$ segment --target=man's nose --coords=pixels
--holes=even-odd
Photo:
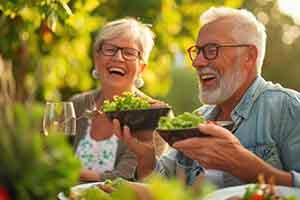
[[[204,56],[203,51],[200,51],[200,52],[193,61],[192,64],[192,65],[194,68],[198,68],[201,67],[206,66],[208,65],[208,61]]]

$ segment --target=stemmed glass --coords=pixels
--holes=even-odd
[[[76,131],[76,118],[73,103],[71,102],[47,102],[46,104],[43,121],[43,131],[46,136],[50,133],[53,132],[59,132],[63,133],[67,136],[71,137],[75,135]]]
[[[96,100],[95,102],[95,97],[91,95],[87,96],[86,96],[84,100],[84,103],[86,107],[84,112],[82,116],[78,117],[77,120],[83,118],[91,119],[91,118],[100,113],[101,113],[101,111],[97,109]]]

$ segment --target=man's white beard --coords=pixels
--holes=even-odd
[[[221,103],[227,100],[240,88],[242,84],[245,80],[246,75],[243,72],[239,64],[239,58],[237,61],[230,71],[228,71],[222,76],[217,72],[219,74],[218,78],[220,78],[219,87],[215,89],[207,90],[203,90],[200,80],[198,85],[199,87],[199,96],[200,102],[204,103],[205,104],[216,105]]]

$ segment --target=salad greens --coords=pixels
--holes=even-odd
[[[120,96],[114,96],[113,101],[105,100],[102,107],[102,111],[105,112],[123,111],[126,110],[142,109],[146,109],[150,108],[150,103],[145,99],[144,98],[135,96],[133,93],[129,92],[125,92]]]
[[[99,187],[95,186],[78,191],[76,198],[69,196],[70,200],[122,200],[120,199],[129,200],[170,200],[198,200],[202,199],[209,193],[215,190],[215,187],[207,183],[202,183],[194,185],[191,187],[186,187],[183,182],[179,180],[174,178],[168,179],[159,175],[153,174],[145,180],[146,184],[141,187],[141,186],[134,185],[139,183],[128,182],[123,179],[117,179],[113,181],[105,181],[104,185],[112,185],[115,189],[114,191],[108,194],[103,191]]]
[[[122,183],[123,185],[125,180],[123,178],[119,177],[113,180],[113,181],[109,179],[108,179],[104,181],[104,185],[108,185],[114,187],[118,187],[122,185]]]
[[[275,193],[274,185],[272,184],[268,185],[260,184],[255,184],[254,186],[250,186],[246,188],[246,191],[243,197],[244,198],[236,198],[236,200],[270,200],[274,199],[279,200],[296,200],[296,197],[294,196],[281,197],[279,196]]]
[[[190,128],[197,127],[199,123],[203,123],[205,121],[204,117],[197,114],[198,113],[193,113],[185,112],[184,113],[179,115],[175,117],[161,117],[159,121],[159,124],[158,129],[166,130],[171,129],[175,129]]]
[[[105,186],[113,188],[113,190],[112,191],[108,193],[104,191],[101,189],[103,186],[96,186],[96,185],[89,188],[81,189],[77,191],[72,191],[70,194],[69,199],[72,200],[117,200],[121,199],[132,200],[136,200],[136,196],[133,190],[130,188],[125,184],[125,180],[121,178],[118,178],[112,181],[107,179],[104,183]]]
[[[72,200],[112,200],[112,197],[107,193],[103,191],[96,186],[94,186],[89,188],[88,188],[81,191],[75,192],[71,192],[70,195],[69,199]]]

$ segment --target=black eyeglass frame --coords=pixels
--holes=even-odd
[[[189,55],[189,59],[190,57],[191,61],[193,61],[198,57],[201,52],[202,51],[204,58],[208,60],[213,60],[217,58],[219,54],[219,49],[223,47],[249,47],[253,45],[247,44],[238,44],[222,45],[215,43],[208,43],[204,45],[203,46],[199,46],[195,45],[192,46],[187,49]],[[206,48],[211,46],[213,49],[214,47],[216,52],[215,55],[212,57],[208,57],[206,52],[205,49]],[[193,58],[192,53],[192,49],[195,48],[196,48],[198,52],[195,58]]]
[[[104,43],[101,43],[96,51],[98,52],[96,53],[101,53],[105,56],[115,56],[120,49],[121,53],[121,54],[124,59],[128,61],[134,61],[138,59],[142,60],[143,62],[143,59],[141,55],[141,51],[138,50],[134,48],[126,47],[121,47],[114,45],[110,43],[102,42]],[[132,50],[136,52],[137,52],[137,56],[133,59],[128,59],[128,57],[124,56],[124,52],[123,54],[124,49],[127,49]],[[106,45],[104,44],[110,45],[115,48],[115,52],[112,54],[105,54],[108,52],[104,52],[103,49],[103,45]]]

